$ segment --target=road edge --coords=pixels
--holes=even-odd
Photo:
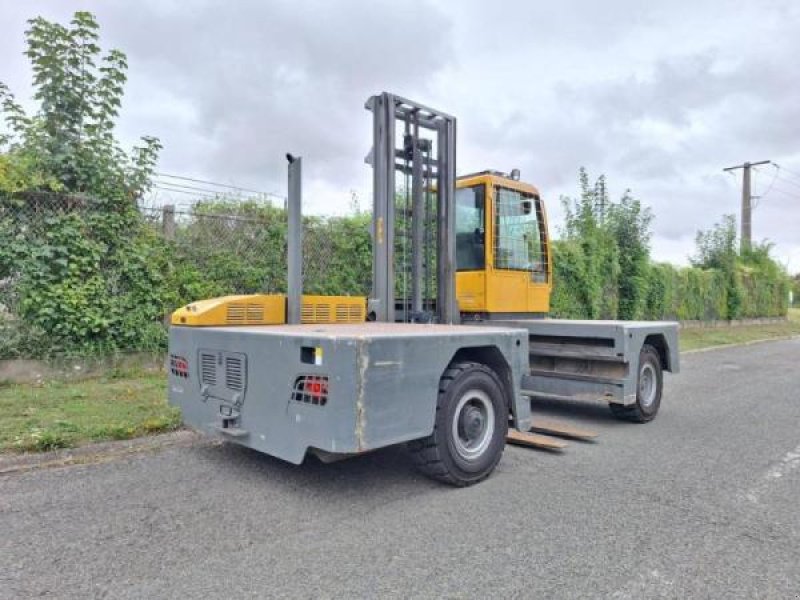
[[[800,335],[794,334],[793,335],[765,338],[743,342],[718,345],[694,349],[681,351],[680,354],[683,355],[700,353],[730,348],[754,345],[770,342],[784,341],[796,339],[800,339]]]
[[[0,454],[0,477],[7,475],[18,474],[40,469],[102,463],[139,454],[156,452],[171,447],[186,447],[201,444],[220,443],[213,439],[187,429],[180,429],[168,433],[129,439],[130,440],[103,442],[72,448],[40,453],[9,454]]]

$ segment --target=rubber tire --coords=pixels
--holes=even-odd
[[[613,403],[609,404],[610,409],[615,416],[620,419],[638,423],[645,423],[653,420],[656,416],[660,407],[663,388],[663,371],[660,356],[654,347],[648,344],[644,344],[640,352],[639,359],[639,374],[637,377],[637,391],[636,402],[629,406]],[[656,376],[656,396],[649,408],[642,405],[639,390],[638,379],[641,375],[641,367],[645,362],[649,363],[653,366]]]
[[[425,475],[433,479],[458,487],[473,485],[487,478],[501,459],[505,446],[508,429],[509,405],[504,387],[495,372],[483,364],[471,362],[455,362],[450,364],[440,380],[433,434],[428,437],[412,441],[407,445],[416,467]],[[451,424],[459,400],[468,390],[478,388],[487,394],[495,411],[494,428],[491,441],[485,451],[474,461],[469,461],[459,456],[453,445]]]

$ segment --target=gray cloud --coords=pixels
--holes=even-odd
[[[549,198],[552,220],[559,221],[558,195],[575,193],[577,168],[587,166],[594,175],[605,173],[615,196],[629,188],[655,211],[655,246],[672,259],[690,254],[694,232],[738,211],[739,183],[720,169],[742,161],[770,158],[800,173],[800,73],[791,63],[800,53],[800,7],[792,0],[769,0],[756,5],[680,0],[666,5],[627,0],[592,3],[574,0],[557,3],[512,2],[487,9],[483,1],[425,0],[403,4],[387,2],[233,2],[223,8],[209,1],[174,2],[142,1],[135,6],[91,0],[86,5],[100,18],[104,44],[122,48],[130,58],[130,80],[119,133],[130,141],[143,132],[160,136],[165,145],[161,169],[267,189],[284,188],[283,152],[290,150],[306,156],[307,187],[318,191],[316,210],[340,210],[352,188],[367,196],[369,172],[362,162],[370,140],[370,120],[362,104],[369,94],[386,89],[435,105],[459,116],[459,171],[518,167]],[[800,271],[800,187],[779,180],[755,211],[754,236],[775,240],[778,253]],[[0,39],[0,55],[5,57],[0,79],[24,90],[30,76],[21,53],[24,19],[37,13],[64,20],[73,8],[60,3],[5,3],[0,9],[8,34]],[[765,170],[757,176],[756,193],[764,193],[773,172]],[[785,171],[780,179],[800,183]]]

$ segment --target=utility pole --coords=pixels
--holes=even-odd
[[[743,164],[730,167],[723,169],[723,171],[730,172],[739,169],[743,169],[741,210],[740,227],[740,245],[741,251],[749,250],[751,246],[752,236],[752,204],[751,181],[751,167],[766,164],[771,164],[770,159],[756,162],[744,162]]]

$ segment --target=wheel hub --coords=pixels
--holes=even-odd
[[[480,390],[471,390],[464,394],[459,401],[455,411],[453,422],[453,440],[456,452],[463,458],[467,460],[474,460],[480,457],[487,449],[491,441],[494,429],[495,417],[493,405],[487,394]]]
[[[648,408],[652,405],[655,400],[657,393],[657,378],[655,370],[651,364],[645,363],[641,369],[639,379],[639,396],[640,402],[643,407]]]
[[[468,409],[464,410],[462,418],[464,434],[469,441],[473,441],[479,438],[485,426],[485,418],[480,410],[474,406],[470,406]]]

